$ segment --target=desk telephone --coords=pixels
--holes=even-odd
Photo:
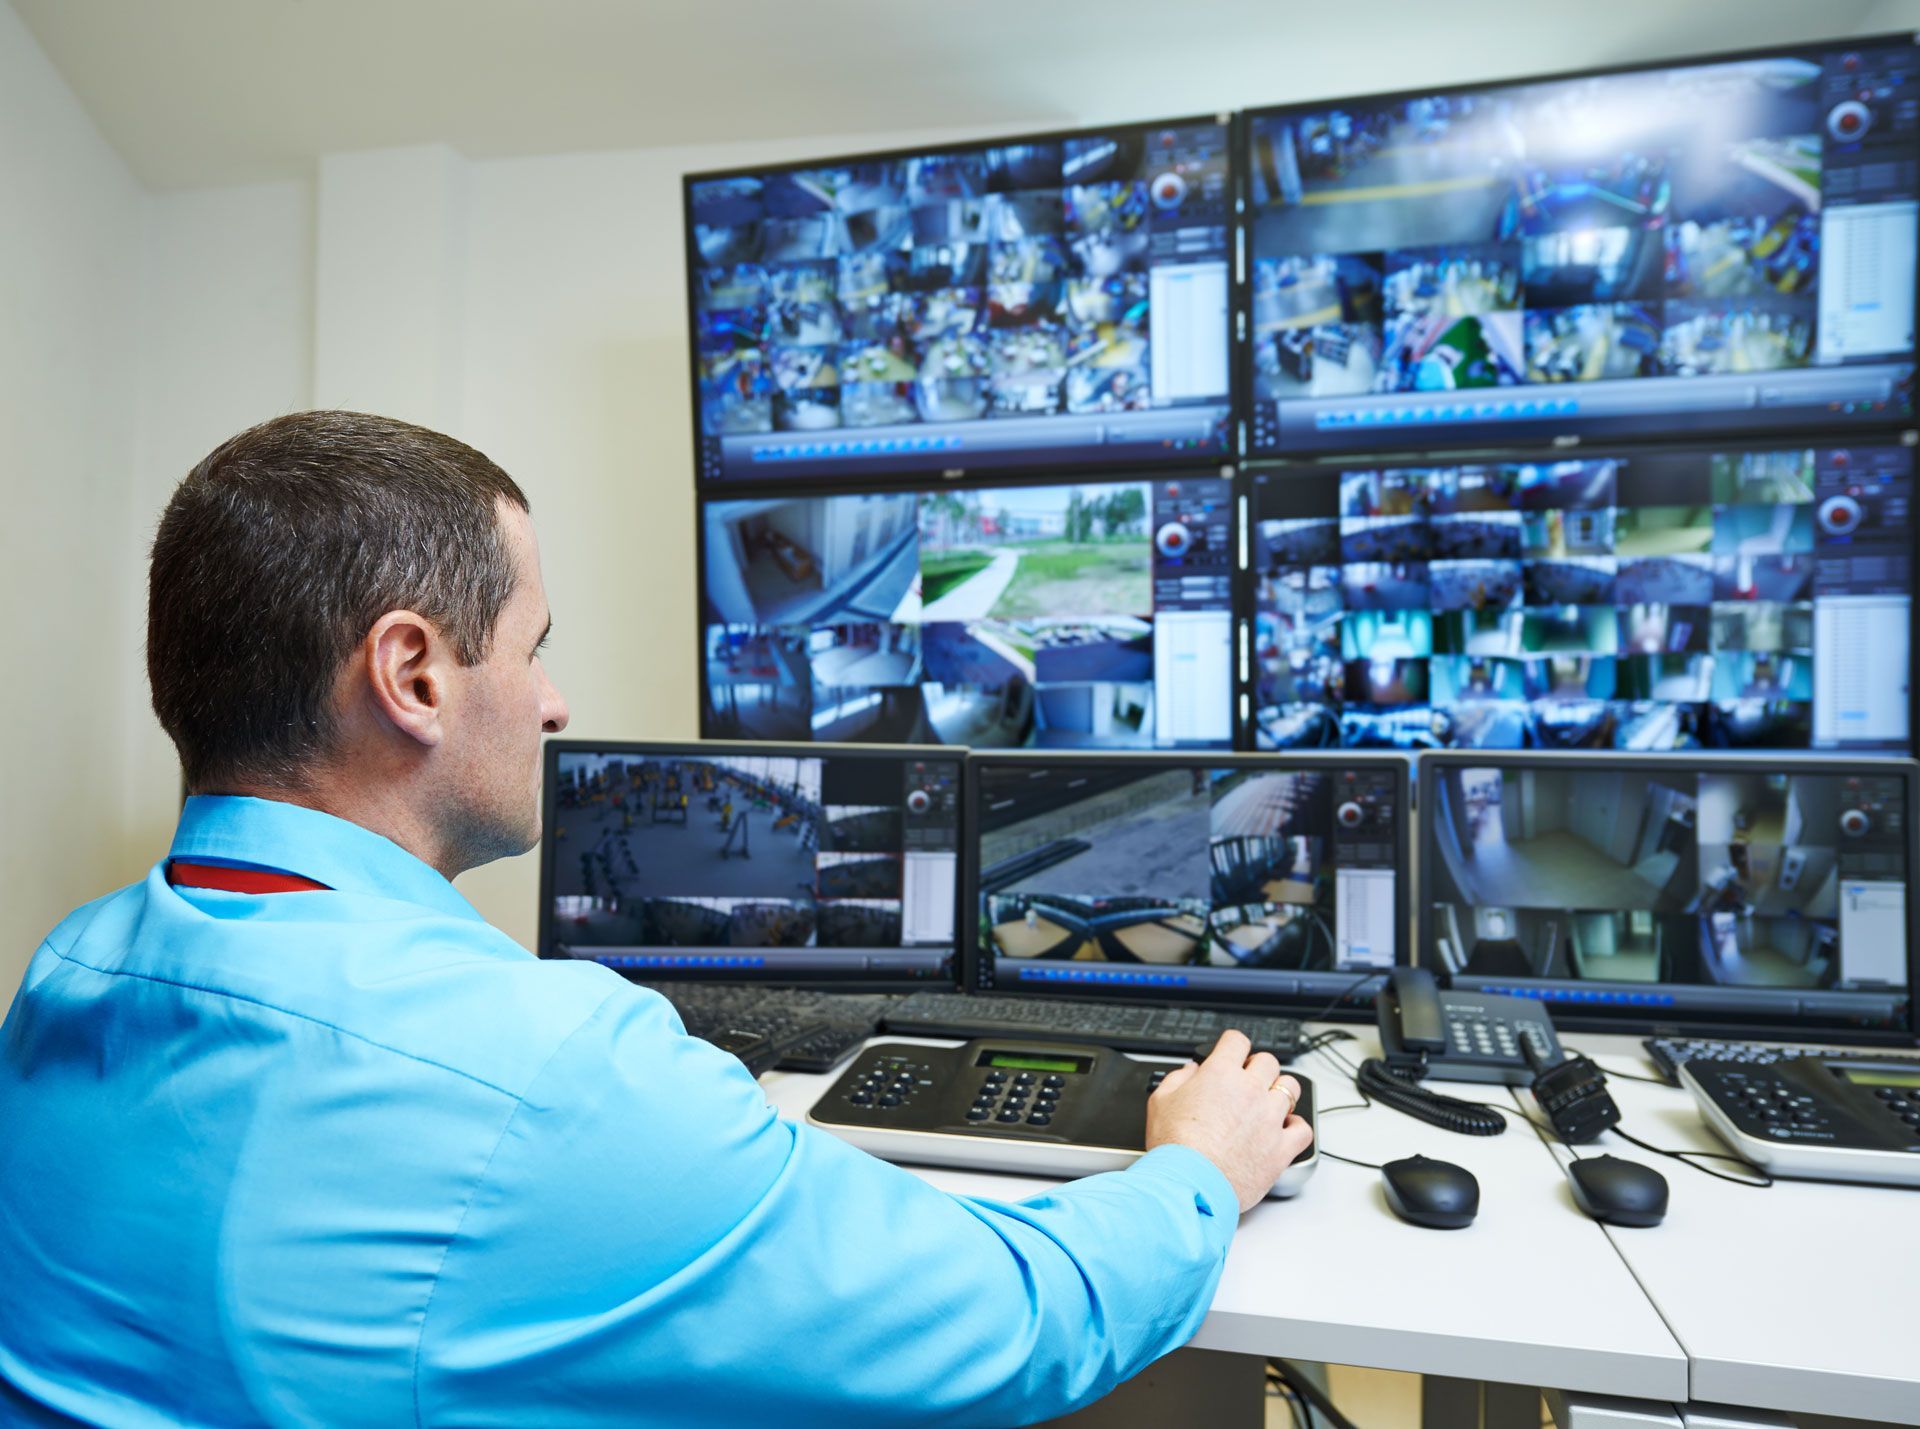
[[[954,1047],[884,1040],[868,1046],[808,1112],[808,1121],[885,1160],[1072,1178],[1126,1167],[1144,1153],[1146,1098],[1177,1062],[1140,1060],[1107,1047],[985,1037]],[[1313,1145],[1282,1174],[1269,1196],[1283,1198],[1297,1193],[1318,1166],[1317,1152]],[[1291,1071],[1303,1090],[1295,1112],[1313,1124],[1313,1088],[1309,1078]]]
[[[1779,1176],[1920,1186],[1920,1058],[1807,1056],[1766,1065],[1689,1061],[1679,1068],[1680,1083],[1693,1094],[1708,1125],[1739,1155]]]
[[[1546,1008],[1536,1003],[1511,996],[1439,990],[1432,974],[1423,968],[1398,967],[1377,1000],[1378,1030],[1387,1067],[1400,1075],[1421,1075],[1428,1079],[1527,1086],[1535,1077],[1521,1043],[1530,1043],[1542,1062],[1557,1065],[1564,1055]]]

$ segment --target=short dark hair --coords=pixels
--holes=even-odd
[[[180,482],[160,521],[151,557],[146,654],[154,710],[178,751],[190,791],[244,784],[298,788],[337,738],[332,697],[339,671],[377,618],[393,609],[413,609],[439,626],[463,665],[485,660],[498,617],[515,586],[515,565],[499,521],[498,502],[530,507],[513,479],[478,451],[444,435],[396,420],[351,412],[313,411],[271,419],[222,443]]]

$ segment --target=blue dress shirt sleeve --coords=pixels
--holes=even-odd
[[[445,1256],[424,1316],[414,1382],[417,1422],[481,1425],[705,1425],[752,1420],[790,1425],[1019,1424],[1059,1414],[1092,1400],[1193,1336],[1210,1302],[1237,1219],[1237,1203],[1222,1173],[1188,1148],[1160,1147],[1126,1171],[1091,1177],[1015,1205],[953,1197],[826,1134],[779,1120],[756,1083],[729,1057],[683,1034],[669,1004],[652,992],[620,987],[558,1048],[508,1120]]]

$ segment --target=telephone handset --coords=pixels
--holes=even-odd
[[[1523,998],[1439,989],[1431,972],[1423,968],[1397,967],[1376,1002],[1379,1034],[1387,1067],[1400,1075],[1469,1082],[1530,1085],[1535,1077],[1521,1045],[1529,1041],[1543,1062],[1556,1065],[1565,1057],[1545,1006]]]

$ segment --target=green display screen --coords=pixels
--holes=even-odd
[[[989,1068],[1075,1074],[1085,1073],[1091,1065],[1089,1060],[1084,1058],[1035,1056],[990,1051],[982,1054],[978,1064]]]
[[[1885,1069],[1854,1065],[1837,1067],[1841,1075],[1852,1084],[1870,1087],[1911,1088],[1920,1088],[1920,1070]]]

